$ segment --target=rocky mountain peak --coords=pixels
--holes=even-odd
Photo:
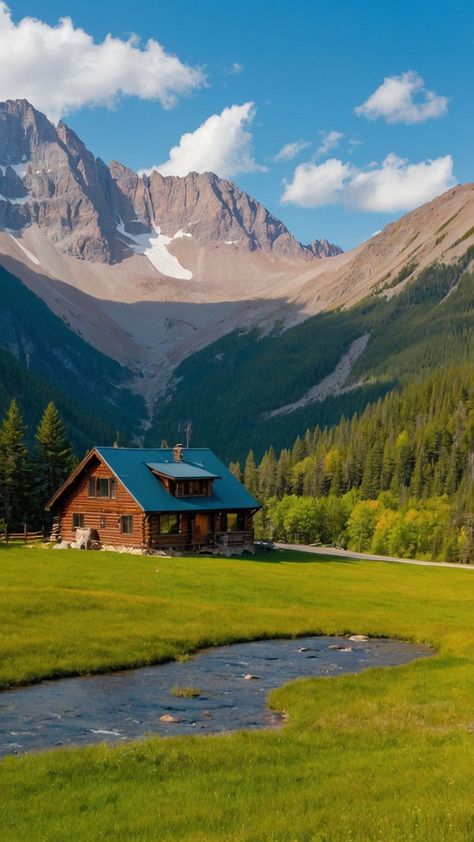
[[[192,239],[197,248],[205,249],[223,244],[244,252],[261,252],[271,258],[297,263],[340,253],[338,247],[317,239],[308,246],[302,245],[291,235],[286,226],[257,201],[231,182],[211,173],[189,173],[186,177],[163,176],[157,171],[141,175],[115,161],[108,167],[91,153],[75,132],[61,120],[56,127],[26,100],[9,100],[0,104],[0,228],[19,230],[31,224],[39,226],[62,252],[92,262],[114,263],[137,251],[133,238],[138,235],[163,236],[168,242],[178,234]]]
[[[336,256],[343,253],[343,249],[337,245],[330,243],[328,240],[323,238],[324,239],[314,239],[306,246],[316,257],[323,258]]]

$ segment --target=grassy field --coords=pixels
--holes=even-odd
[[[81,750],[63,750],[4,760],[0,764],[0,837],[3,842],[20,841],[169,840],[271,842],[408,842],[474,841],[474,673],[473,576],[463,570],[414,567],[285,553],[246,560],[145,558],[125,555],[2,548],[0,552],[0,680],[3,687],[44,677],[96,671],[178,657],[206,645],[265,636],[350,632],[392,636],[432,643],[440,650],[436,657],[396,668],[371,670],[361,675],[296,681],[271,694],[271,706],[288,713],[288,723],[280,730],[207,737],[184,737]]]

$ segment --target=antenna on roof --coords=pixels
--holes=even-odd
[[[185,422],[184,431],[186,438],[186,448],[189,448],[190,446],[191,437],[192,433],[192,421],[191,419]]]

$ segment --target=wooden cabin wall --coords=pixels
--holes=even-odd
[[[93,498],[88,496],[88,485],[90,477],[111,478],[116,477],[107,466],[97,460],[96,464],[91,464],[77,479],[69,490],[65,492],[60,504],[61,532],[61,540],[74,541],[76,536],[73,526],[73,513],[84,513],[84,528],[91,528],[97,530],[100,542],[104,544],[132,546],[140,547],[146,545],[145,524],[145,514],[118,479],[116,499],[102,498]],[[133,515],[133,533],[122,533],[120,527],[120,515]],[[105,526],[101,526],[101,517],[105,518]]]
[[[152,512],[149,516],[147,523],[148,529],[147,534],[150,546],[188,546],[191,542],[191,515],[188,513],[181,513],[180,529],[180,533],[160,534],[160,515]]]

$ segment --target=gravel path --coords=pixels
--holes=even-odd
[[[310,545],[304,545],[275,543],[275,546],[279,549],[293,550],[312,553],[318,555],[331,555],[337,557],[405,564],[420,566],[468,570],[474,570],[474,565],[424,561],[368,554],[329,547],[325,547]]]

